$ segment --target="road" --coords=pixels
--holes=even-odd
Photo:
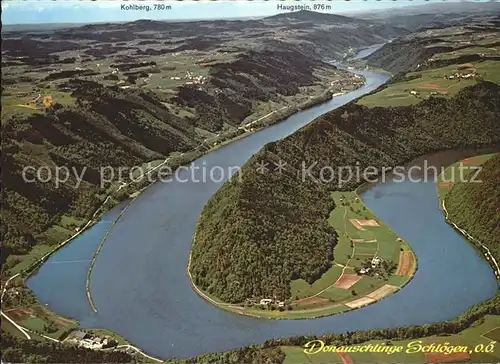
[[[0,309],[1,316],[2,316],[6,319],[24,335],[28,340],[32,337],[28,334],[27,329],[26,329],[19,325],[7,315],[2,311]],[[20,273],[18,273],[8,279],[5,284],[2,291],[0,299],[1,306],[3,307],[3,298],[7,289],[9,282],[14,279],[20,275]]]
[[[450,223],[450,224],[470,241],[478,243],[484,250],[484,254],[488,262],[491,262],[496,278],[500,278],[500,267],[494,256],[491,253],[488,247],[487,247],[477,239],[470,235],[466,230],[461,228],[449,219],[449,215],[445,205],[445,202],[443,198],[442,205],[443,210],[445,213],[445,217],[446,221]]]
[[[6,314],[1,310],[1,316],[8,320],[11,324],[15,327],[29,340],[33,339],[29,334],[30,332],[42,337],[48,340],[55,342],[61,343],[62,341],[56,339],[40,333],[32,331],[19,325]],[[150,356],[143,352],[138,348],[134,346],[130,345],[120,345],[116,347],[116,349],[125,348],[130,348],[137,352],[138,354],[142,355],[147,358],[153,360],[157,362],[163,362],[163,360]],[[14,279],[20,275],[18,272],[17,274],[9,278],[6,282],[2,290],[0,300],[3,307],[3,298],[6,292],[9,282]]]

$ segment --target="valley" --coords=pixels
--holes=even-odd
[[[354,17],[301,11],[254,19],[171,22],[143,20],[77,26],[3,31],[2,81],[2,238],[2,351],[10,361],[225,363],[374,362],[387,358],[377,353],[306,354],[307,343],[318,339],[326,345],[404,346],[413,341],[486,346],[497,339],[498,295],[498,152],[500,148],[500,55],[497,51],[500,21],[494,11],[419,17],[421,24],[395,11],[390,24],[375,14]],[[448,182],[449,174],[459,163],[481,167],[481,184]],[[215,180],[193,180],[193,170],[238,170]],[[422,354],[388,356],[390,361],[433,362],[445,359]],[[481,351],[453,359],[493,361],[499,353]],[[442,172],[430,178],[427,162]],[[67,170],[64,183],[57,178]]]
[[[405,32],[401,29],[343,17],[323,18],[311,29],[312,20],[305,14],[290,21],[282,16],[272,17],[259,21],[223,21],[170,24],[163,22],[141,20],[125,24],[91,24],[79,27],[31,32],[10,31],[4,34],[2,101],[2,127],[5,165],[8,171],[4,176],[2,230],[5,240],[7,270],[13,274],[24,269],[46,252],[81,228],[98,207],[106,201],[106,209],[159,177],[153,167],[163,162],[172,169],[192,161],[210,150],[279,121],[300,110],[328,100],[333,94],[345,93],[361,86],[364,79],[323,62],[322,57],[340,58],[354,47],[381,41]],[[25,183],[23,169],[26,164],[36,169],[49,164],[48,183]],[[60,188],[55,181],[55,173],[60,166],[76,170]],[[328,33],[332,19],[337,21],[334,26],[341,42],[319,36],[319,32]],[[103,176],[103,169],[127,169],[123,176]],[[127,171],[138,166],[149,178],[138,178]],[[27,215],[31,216],[29,234],[25,234]],[[34,178],[30,169],[25,177],[29,180]],[[381,32],[371,33],[373,27]]]
[[[329,197],[332,191],[350,191],[367,180],[351,178],[345,182],[338,174],[323,178],[322,172],[326,167],[374,168],[376,176],[385,168],[393,168],[419,156],[440,150],[457,148],[464,146],[498,145],[499,125],[494,116],[499,112],[495,107],[498,96],[497,76],[499,62],[484,59],[477,64],[478,69],[484,69],[489,80],[479,76],[461,82],[463,77],[449,79],[449,68],[427,66],[428,70],[417,76],[411,67],[408,73],[399,75],[375,92],[337,110],[330,112],[286,139],[267,145],[245,165],[246,178],[243,182],[224,185],[206,206],[200,218],[193,246],[191,270],[195,284],[210,294],[232,303],[251,299],[277,296],[282,300],[292,297],[292,282],[304,278],[311,285],[331,268],[332,249],[339,244],[339,234],[328,228],[326,212],[332,209]],[[422,95],[417,85],[425,86],[424,81],[444,80],[453,83],[455,91],[442,95],[437,92]],[[283,173],[258,174],[251,166],[260,163],[275,164],[282,160],[290,167]],[[255,257],[258,266],[252,274],[238,265],[237,255]],[[301,164],[316,166],[306,182],[294,176],[301,169]],[[393,41],[367,57],[366,63],[393,48]],[[222,260],[225,253],[232,257],[227,264],[207,265],[214,257],[214,253]],[[485,25],[481,20],[474,28],[480,40],[483,29],[491,30],[492,22]],[[454,67],[464,74],[470,66],[457,57]],[[281,253],[282,239],[288,244],[287,253],[290,257]],[[409,45],[421,36],[418,32],[410,37]],[[309,252],[307,262],[300,260]],[[232,279],[240,283],[236,286],[231,284]],[[218,219],[222,211],[224,220]],[[300,241],[308,244],[301,246]],[[398,42],[408,41],[404,38]]]

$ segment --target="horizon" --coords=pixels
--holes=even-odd
[[[403,2],[396,2],[392,0],[376,1],[357,0],[353,1],[340,0],[336,1],[271,1],[267,0],[259,1],[241,1],[237,0],[225,1],[164,1],[160,3],[146,0],[136,2],[112,1],[108,0],[100,1],[71,1],[59,2],[42,0],[38,1],[22,1],[7,0],[2,2],[2,24],[10,26],[74,24],[115,23],[143,20],[170,21],[174,22],[185,21],[198,21],[220,19],[234,19],[259,18],[293,12],[288,10],[279,10],[276,5],[291,6],[309,6],[309,11],[334,15],[345,15],[357,13],[424,6],[431,4],[488,3],[493,2],[488,0],[470,1],[454,0],[450,1],[438,0],[410,0]],[[171,6],[171,10],[123,10],[122,5],[132,6],[136,5],[144,7],[148,5],[152,8],[155,4]],[[313,9],[314,5],[330,6],[329,10]]]

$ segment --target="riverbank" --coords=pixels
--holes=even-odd
[[[98,196],[101,201],[94,214],[88,217],[87,221],[77,221],[73,216],[62,216],[66,220],[76,220],[69,223],[73,227],[65,240],[53,247],[48,245],[43,245],[43,249],[34,249],[33,255],[27,253],[26,256],[36,260],[26,265],[23,255],[15,258],[22,261],[12,266],[8,261],[10,276],[21,271],[23,275],[27,272],[32,272],[44,261],[67,243],[73,240],[90,227],[107,211],[125,199],[129,198],[139,190],[147,186],[156,179],[152,177],[152,173],[163,167],[168,167],[171,171],[188,164],[204,155],[233,142],[250,135],[268,126],[275,124],[300,111],[327,101],[338,87],[330,80],[336,80],[339,76],[336,72],[323,74],[319,72],[321,81],[316,87],[315,94],[311,96],[299,93],[288,100],[289,104],[258,117],[266,109],[261,105],[255,113],[245,119],[249,121],[232,130],[220,133],[204,140],[197,146],[187,151],[182,152],[173,152],[163,160],[154,160],[139,166],[134,166],[130,170],[139,167],[143,176],[135,176],[128,182],[121,181],[114,183],[104,192]],[[362,86],[358,77],[354,77],[351,72],[351,82],[354,87],[351,91]],[[62,226],[55,226],[54,238],[61,234]],[[301,102],[294,104],[294,99]],[[256,120],[251,118],[255,114]]]
[[[187,271],[191,285],[198,295],[215,306],[235,313],[254,317],[272,319],[309,319],[338,314],[364,307],[375,303],[397,292],[411,280],[417,270],[417,259],[408,243],[396,234],[364,204],[357,192],[332,192],[335,208],[331,211],[328,222],[338,233],[337,243],[334,250],[331,268],[312,284],[300,279],[291,282],[291,297],[281,301],[275,299],[249,300],[240,304],[231,304],[222,301],[204,291],[194,283],[191,273],[191,254],[190,254]]]
[[[222,183],[217,184],[172,183],[167,186],[159,185],[145,192],[107,238],[108,249],[102,249],[92,282],[92,292],[99,309],[99,316],[90,315],[86,309],[86,299],[72,288],[82,277],[74,265],[47,265],[30,285],[41,298],[62,313],[80,319],[83,327],[105,327],[119,333],[153,355],[184,357],[210,352],[227,350],[276,337],[336,331],[340,328],[351,331],[377,327],[418,324],[452,318],[474,303],[490,297],[488,275],[484,275],[485,264],[465,247],[458,235],[443,222],[434,228],[432,223],[439,220],[440,212],[436,209],[434,217],[435,185],[428,197],[419,184],[393,185],[387,192],[392,198],[377,200],[372,197],[386,190],[386,186],[378,186],[362,198],[368,198],[368,206],[410,243],[421,259],[421,271],[403,292],[364,309],[314,320],[302,320],[296,324],[287,320],[256,320],[225,312],[200,299],[190,286],[185,269],[188,264],[189,248],[186,242],[192,240],[195,225],[203,206]],[[233,166],[242,164],[264,144],[283,138],[328,110],[348,102],[353,97],[376,87],[383,79],[376,83],[369,74],[371,87],[296,116],[263,132],[241,140],[236,144],[227,146],[198,161],[197,165]],[[454,261],[461,262],[459,287],[449,264],[430,264],[429,260],[449,261],[449,250],[444,258],[435,249],[437,243],[444,248],[453,244]],[[71,293],[71,297],[45,294],[47,285],[58,280],[60,275],[69,276],[60,288]],[[196,340],[190,332],[176,330],[175,334],[165,328],[186,325],[209,338],[202,347],[194,348]],[[82,241],[65,254],[64,259],[75,259],[84,253],[81,248],[92,242]],[[443,311],[440,305],[450,299],[457,303]],[[470,285],[469,280],[484,277],[482,286]],[[400,212],[395,215],[404,222],[384,213],[384,209]],[[411,315],[400,314],[401,309],[411,307]],[[134,263],[125,265],[116,263],[130,260],[132,251]],[[468,286],[469,293],[463,296],[459,288]],[[447,281],[436,291],[435,281]],[[225,340],[212,334],[218,331],[224,334]],[[407,195],[419,197],[407,202]],[[139,241],[148,241],[137,249]],[[166,280],[158,280],[158,276],[170,278]],[[169,315],[163,314],[167,304]],[[433,246],[430,252],[426,250],[428,245]],[[423,223],[426,228],[419,228]]]
[[[50,257],[94,225],[104,213],[118,204],[125,198],[132,198],[107,230],[91,260],[86,280],[86,296],[93,311],[97,312],[97,308],[92,298],[90,286],[90,280],[96,260],[108,236],[115,225],[128,208],[139,196],[143,192],[154,184],[155,179],[145,178],[166,164],[173,170],[194,160],[205,154],[212,152],[224,146],[248,136],[271,125],[278,123],[293,114],[331,99],[332,95],[332,85],[328,85],[323,93],[315,97],[311,97],[306,101],[298,105],[282,108],[267,114],[238,128],[234,136],[235,131],[230,131],[231,136],[226,141],[223,134],[206,140],[196,148],[173,157],[169,157],[145,171],[143,181],[133,181],[112,186],[103,202],[84,226],[83,226],[73,235],[34,262],[28,267],[22,270],[20,275],[26,280],[41,267]],[[3,311],[2,315],[6,316]]]
[[[455,223],[450,216],[446,203],[446,197],[451,190],[456,184],[465,183],[475,183],[474,179],[476,178],[480,171],[481,166],[497,154],[483,154],[467,158],[450,165],[440,174],[436,185],[440,208],[444,215],[446,222],[467,239],[475,248],[482,257],[486,260],[493,270],[497,279],[500,279],[500,267],[498,261],[487,246],[478,239],[474,237],[466,230]],[[466,181],[459,180],[459,174],[471,179]]]

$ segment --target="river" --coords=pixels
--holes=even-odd
[[[383,219],[414,248],[419,260],[419,269],[415,277],[402,291],[373,305],[341,315],[309,320],[266,320],[238,315],[219,309],[200,298],[191,288],[186,271],[191,242],[197,220],[204,205],[223,183],[190,181],[183,183],[178,180],[188,177],[192,170],[182,170],[176,182],[157,183],[140,195],[115,226],[98,256],[91,281],[91,290],[98,312],[92,311],[85,294],[85,281],[90,259],[111,220],[119,213],[121,206],[110,211],[101,222],[50,258],[28,282],[40,300],[56,312],[78,319],[84,328],[106,328],[117,332],[149,354],[161,357],[183,357],[230,349],[254,343],[261,343],[269,338],[303,334],[350,331],[364,329],[428,323],[453,318],[474,304],[494,296],[497,286],[492,270],[470,245],[445,222],[439,208],[433,183],[418,183],[380,184],[366,191],[362,196],[370,208]],[[373,90],[388,80],[386,75],[359,71],[368,81],[362,88],[296,114],[284,121],[214,151],[193,162],[197,168],[240,166],[267,143],[278,140],[292,133],[322,114]],[[80,262],[62,264],[52,264],[56,262],[76,260]]]

